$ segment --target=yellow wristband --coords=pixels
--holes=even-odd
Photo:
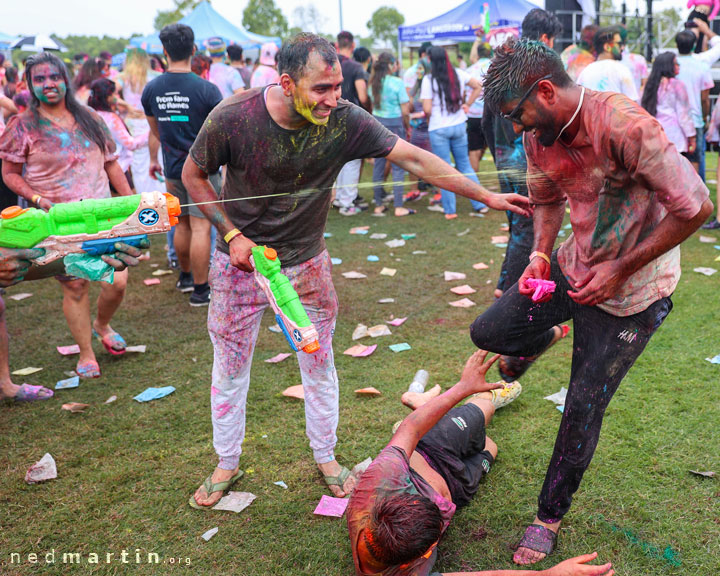
[[[548,255],[544,253],[537,251],[531,253],[529,260],[532,261],[535,257],[539,257],[546,261],[549,265],[551,265],[551,261]]]
[[[39,194],[34,194],[31,199],[31,202],[37,205],[39,205],[40,200],[42,200],[42,196]]]
[[[226,234],[225,233],[224,239],[227,244],[229,244],[231,240],[238,236],[242,235],[242,232],[236,228],[233,228],[233,229]]]

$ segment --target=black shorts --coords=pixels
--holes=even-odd
[[[470,151],[486,149],[487,145],[482,126],[482,118],[468,118],[467,123],[468,149]]]
[[[688,152],[682,152],[681,155],[685,157],[687,159],[692,163],[699,163],[700,159],[700,151],[698,147],[696,147],[696,148],[692,153]]]
[[[416,450],[427,459],[429,464],[445,479],[456,507],[466,506],[471,500],[478,489],[481,478],[488,473],[493,462],[493,457],[485,448],[486,435],[484,413],[475,405],[471,403],[451,409],[420,441]]]

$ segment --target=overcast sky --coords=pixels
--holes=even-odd
[[[147,34],[153,32],[153,20],[158,10],[165,10],[173,7],[173,0],[0,0],[0,32],[12,35],[17,34],[53,33],[63,36],[74,34],[122,37],[127,37],[134,33]],[[323,32],[336,33],[339,29],[339,2],[343,4],[343,23],[345,28],[359,35],[367,35],[365,24],[376,9],[384,5],[394,6],[404,15],[406,24],[415,24],[439,15],[460,4],[463,0],[450,0],[439,4],[429,1],[406,0],[275,0],[293,26],[293,13],[296,7],[314,4],[326,18]],[[247,0],[213,0],[212,4],[216,10],[233,23],[241,24],[243,10],[247,4]],[[679,6],[685,14],[685,0],[654,0],[655,10],[670,6]],[[629,10],[634,10],[637,0],[626,0]],[[544,0],[529,0],[540,6],[544,6]],[[639,2],[641,9],[646,5],[644,0]]]

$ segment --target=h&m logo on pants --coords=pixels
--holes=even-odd
[[[458,426],[461,431],[468,427],[466,423],[462,417],[454,417],[450,419]]]

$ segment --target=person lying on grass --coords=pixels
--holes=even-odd
[[[435,388],[425,395],[406,393],[402,402],[415,409],[399,426],[388,444],[358,480],[347,509],[348,526],[356,575],[409,576],[427,576],[431,572],[437,557],[437,546],[457,508],[468,504],[478,490],[480,478],[488,473],[497,453],[497,445],[486,435],[485,428],[497,408],[507,405],[518,396],[521,390],[519,383],[487,383],[484,376],[499,356],[486,361],[487,351],[480,350],[470,357],[457,384],[440,396]],[[545,571],[495,570],[462,574],[480,576],[497,576],[533,573],[549,576],[613,576],[612,564],[590,565],[598,554],[594,553],[567,560]],[[470,396],[465,405],[454,407],[457,403]]]
[[[45,251],[41,249],[24,249],[0,248],[0,293],[2,288],[8,287],[23,281],[40,279],[65,274],[65,269],[62,259],[43,266],[32,266],[32,260],[41,257]],[[8,337],[5,320],[5,303],[0,295],[0,401],[5,399],[20,402],[27,402],[47,399],[53,397],[53,391],[42,386],[33,386],[26,384],[19,386],[13,383],[9,369],[9,348]],[[150,243],[144,243],[139,249],[121,242],[115,243],[116,253],[109,255],[103,255],[101,259],[119,272],[129,266],[137,266],[142,253],[140,249],[148,247]]]

